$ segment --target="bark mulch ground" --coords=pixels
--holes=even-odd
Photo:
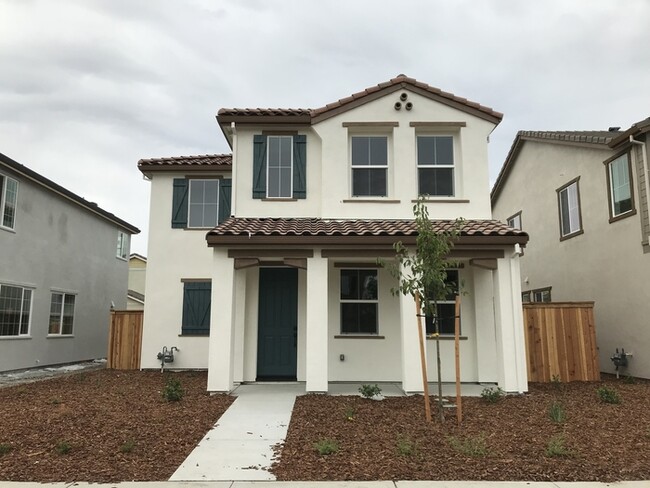
[[[76,374],[34,383],[0,389],[0,480],[49,482],[60,481],[82,481],[109,482],[133,480],[167,480],[233,401],[232,397],[221,395],[209,396],[206,391],[206,372],[161,373],[154,372],[100,370]],[[161,394],[168,377],[178,378],[185,393],[180,402],[166,402]]]
[[[466,398],[463,404],[464,422],[457,428],[453,408],[446,411],[447,419],[444,424],[435,420],[430,424],[424,422],[423,396],[395,398],[376,401],[355,397],[304,396],[297,398],[287,438],[271,471],[281,480],[418,480],[587,481],[650,480],[650,382],[637,380],[635,384],[609,378],[600,383],[532,384],[527,395],[509,396],[492,405],[480,398]],[[621,404],[608,404],[600,401],[596,390],[604,386],[617,390]],[[548,411],[554,403],[560,404],[567,417],[563,422],[553,422]],[[328,455],[318,454],[315,442],[338,444],[338,451]]]

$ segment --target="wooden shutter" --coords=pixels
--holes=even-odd
[[[187,227],[188,209],[188,180],[184,178],[175,178],[173,181],[173,192],[172,215],[172,223],[171,221],[172,228],[183,228]]]
[[[220,182],[219,197],[218,220],[217,225],[221,223],[231,216],[231,203],[232,183],[232,179],[221,179]]]
[[[266,157],[267,137],[263,135],[254,135],[254,150],[253,173],[253,199],[261,199],[266,197]]]
[[[294,152],[293,169],[293,198],[300,199],[306,199],[306,135],[297,135],[293,137]]]
[[[183,308],[182,327],[182,334],[193,335],[209,335],[210,323],[211,287],[211,282],[186,282],[184,285]]]

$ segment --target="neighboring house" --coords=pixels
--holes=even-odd
[[[529,236],[491,219],[486,139],[503,116],[491,109],[401,75],[396,78],[318,109],[221,109],[216,118],[234,154],[141,160],[138,167],[151,181],[150,233],[142,357],[142,368],[159,368],[156,356],[163,346],[179,348],[173,368],[208,368],[208,391],[230,391],[235,383],[279,379],[304,381],[308,392],[325,392],[332,381],[399,382],[407,393],[422,390],[414,299],[390,294],[397,281],[377,261],[394,257],[393,245],[397,240],[413,246],[416,234],[412,208],[419,195],[428,194],[427,204],[435,229],[446,229],[452,220],[461,216],[468,220],[451,254],[462,263],[447,276],[466,291],[461,308],[461,379],[465,382],[496,382],[507,391],[527,391],[527,380],[518,257]],[[439,306],[442,334],[443,381],[454,381],[453,297]],[[436,376],[433,342],[428,341],[428,374]]]
[[[636,376],[650,378],[650,329],[649,325],[650,309],[647,280],[650,275],[650,223],[648,219],[648,152],[650,125],[650,117],[623,132],[615,128],[610,131],[562,132],[519,132],[492,191],[492,204],[495,217],[525,230],[532,239],[521,262],[523,301],[595,301],[594,312],[601,370],[607,372],[615,371],[610,358],[618,348],[633,353],[626,372]]]
[[[108,325],[111,306],[123,309],[126,305],[126,294],[130,235],[140,232],[137,228],[0,153],[0,372],[105,357],[107,352]]]
[[[144,310],[146,274],[147,258],[136,253],[132,253],[129,258],[128,269],[128,281],[127,310]]]

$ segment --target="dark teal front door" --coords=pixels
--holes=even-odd
[[[257,379],[262,380],[296,379],[297,351],[297,340],[298,270],[294,268],[260,268],[259,285]]]

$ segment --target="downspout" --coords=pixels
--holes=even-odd
[[[629,137],[629,143],[634,144],[641,145],[642,154],[644,171],[644,180],[646,192],[646,206],[648,214],[648,218],[650,219],[650,178],[648,173],[649,169],[648,159],[647,154],[646,144],[647,143],[635,140],[631,134]],[[649,238],[646,234],[645,238]]]
[[[231,201],[231,215],[236,215],[236,211],[235,207],[236,203],[236,185],[235,183],[236,179],[235,177],[237,169],[236,159],[237,149],[237,134],[235,122],[231,122],[231,128],[233,141],[232,142],[232,160]]]
[[[523,364],[522,361],[519,346],[523,344],[525,349],[525,339],[522,337],[523,329],[523,320],[517,320],[516,317],[522,317],[521,293],[519,289],[519,299],[515,298],[512,309],[513,315],[513,320],[515,344],[514,350],[515,354],[515,362],[517,374],[517,385],[518,393],[522,394],[524,391],[523,385],[527,380],[527,376],[524,376],[527,367],[525,353],[524,349],[524,353]],[[523,250],[517,242],[514,247],[514,251],[511,255],[511,260],[517,259],[517,267],[520,269],[520,264],[519,259],[523,254]],[[513,283],[517,282],[520,283],[520,276],[515,277],[513,267],[511,262],[510,268],[511,288]],[[515,307],[518,303],[519,307]],[[524,369],[521,368],[522,364]]]

